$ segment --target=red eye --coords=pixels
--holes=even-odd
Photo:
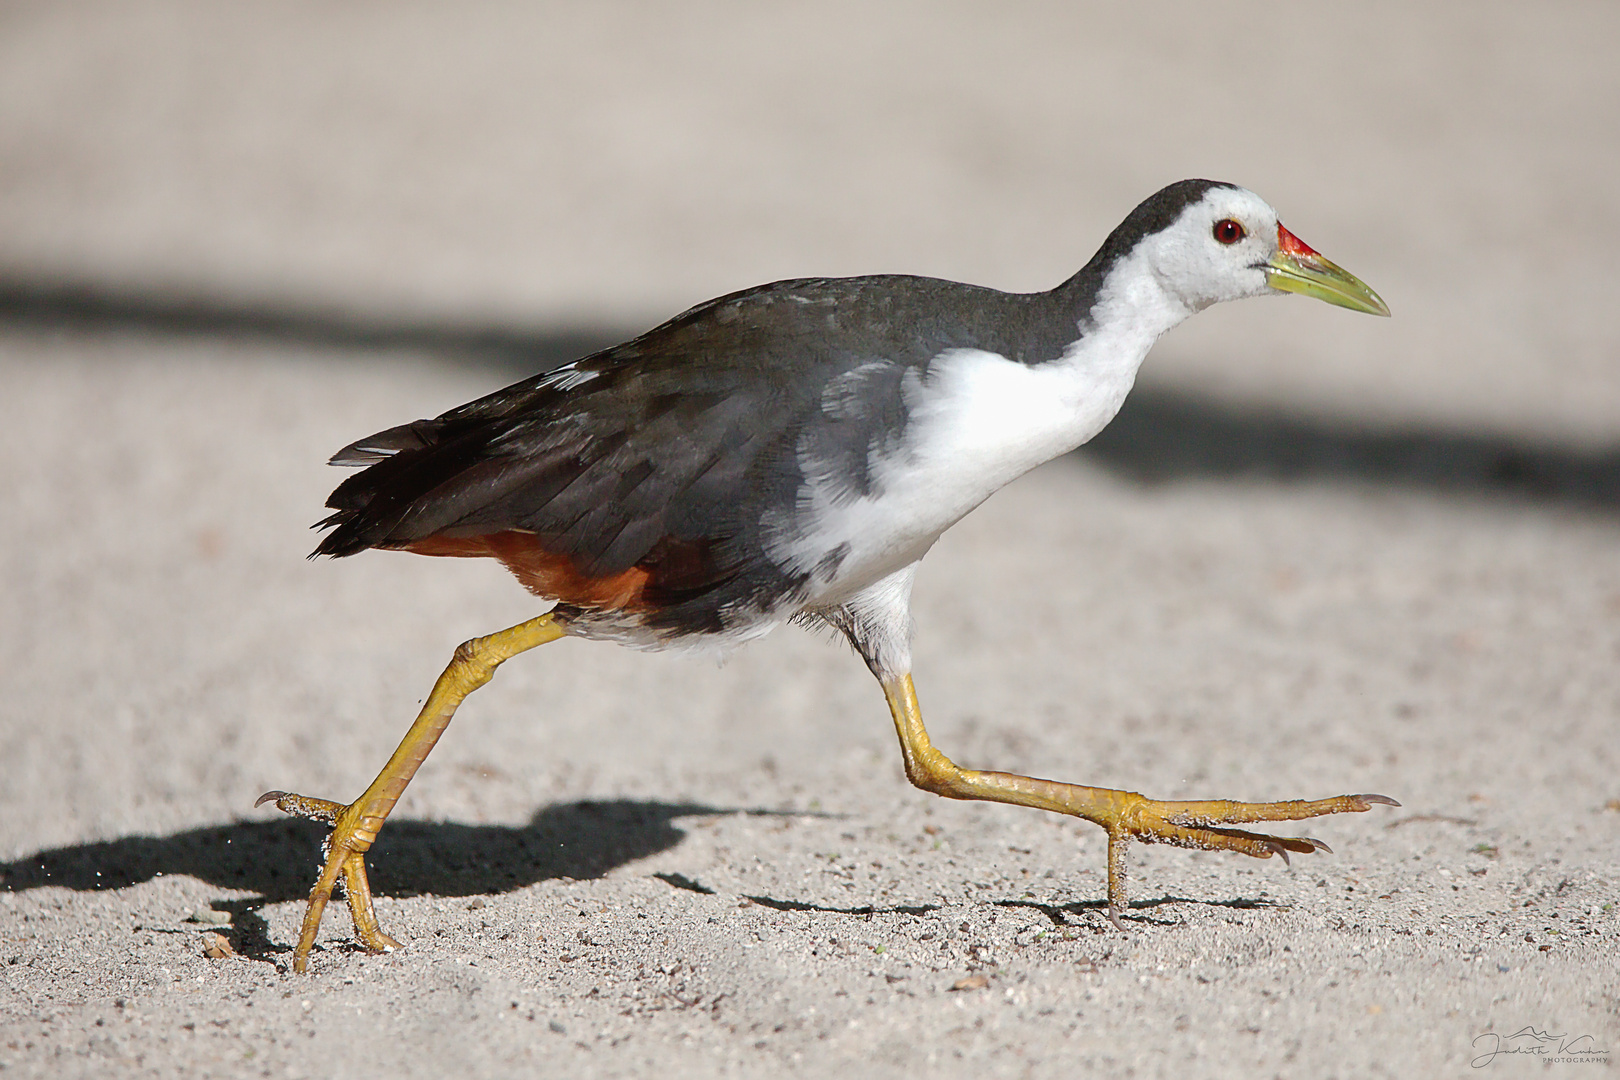
[[[1215,224],[1213,231],[1214,238],[1221,244],[1231,245],[1245,238],[1246,232],[1242,225],[1233,219],[1223,219]]]

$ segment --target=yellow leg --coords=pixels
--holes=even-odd
[[[1226,801],[1167,802],[1152,800],[1134,792],[1081,786],[1007,773],[969,770],[959,767],[933,746],[923,724],[911,676],[907,674],[882,680],[899,738],[908,779],[917,787],[949,798],[1011,803],[1080,817],[1102,826],[1108,833],[1108,917],[1121,930],[1119,915],[1126,907],[1126,855],[1129,839],[1211,850],[1230,850],[1261,858],[1330,849],[1319,840],[1256,834],[1228,827],[1240,823],[1302,819],[1337,813],[1367,811],[1373,804],[1400,805],[1386,796],[1369,794],[1342,796],[1322,800],[1249,803]]]
[[[401,946],[381,930],[373,909],[363,858],[387,817],[467,695],[490,680],[496,668],[510,657],[565,636],[565,624],[550,613],[499,632],[463,643],[437,681],[424,706],[388,762],[363,794],[349,805],[277,791],[267,792],[255,805],[273,800],[282,811],[329,822],[334,826],[325,844],[323,870],[310,894],[300,937],[294,955],[294,971],[304,973],[331,892],[341,876],[357,937],[366,948],[381,953]]]

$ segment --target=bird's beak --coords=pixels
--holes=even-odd
[[[1268,285],[1275,289],[1303,294],[1356,311],[1382,316],[1390,316],[1389,308],[1376,293],[1357,278],[1315,251],[1278,223],[1278,250],[1266,265],[1265,271]]]

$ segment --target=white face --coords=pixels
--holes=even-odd
[[[1264,200],[1247,189],[1213,188],[1198,202],[1186,208],[1174,224],[1144,242],[1148,264],[1163,287],[1195,312],[1215,303],[1275,292],[1267,283],[1266,265],[1278,248],[1277,214]]]

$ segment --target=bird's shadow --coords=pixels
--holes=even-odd
[[[621,800],[566,802],[539,809],[525,826],[479,825],[392,819],[371,850],[369,877],[375,894],[393,897],[482,895],[515,890],[547,879],[597,879],[621,865],[673,848],[686,834],[676,823],[680,818],[738,813],[773,814],[781,811],[728,809],[690,803]],[[168,875],[188,875],[218,887],[259,894],[255,904],[305,898],[316,874],[326,826],[301,819],[280,818],[196,828],[165,836],[133,836],[48,849],[0,865],[0,889],[15,892],[49,885],[84,891],[121,888]]]
[[[620,799],[563,803],[542,808],[523,826],[392,820],[373,846],[369,877],[376,895],[400,898],[419,896],[465,897],[511,892],[547,879],[596,879],[622,865],[673,848],[687,835],[676,823],[681,818],[715,815],[826,814]],[[304,899],[316,873],[326,826],[303,819],[280,818],[190,829],[167,836],[133,836],[43,850],[0,865],[0,890],[15,892],[49,886],[86,891],[124,888],[168,875],[186,875],[218,887],[252,895],[214,899],[209,907],[232,917],[224,931],[238,955],[278,965],[292,946],[271,939],[269,923],[259,912],[266,904]],[[841,907],[749,894],[745,900],[775,911],[816,913],[869,920],[878,915],[924,916],[940,909],[940,904]],[[1106,900],[1077,901],[1059,905],[1027,900],[995,900],[996,906],[1036,910],[1066,932],[1089,924],[1095,932],[1106,933]],[[1263,899],[1198,900],[1169,896],[1131,903],[1126,919],[1168,927],[1176,922],[1148,916],[1149,909],[1182,904],[1248,909],[1283,906]],[[716,891],[680,873],[663,872],[652,875],[675,888],[707,896]],[[180,929],[146,927],[174,934]]]
[[[687,834],[676,824],[682,818],[732,814],[829,816],[820,812],[727,808],[696,804],[621,799],[562,803],[541,808],[525,826],[485,825],[393,819],[381,833],[368,858],[370,883],[376,895],[400,898],[427,895],[450,897],[480,896],[517,890],[548,879],[596,879],[623,865],[676,847]],[[222,911],[305,898],[316,874],[327,826],[295,817],[193,828],[167,836],[132,836],[43,850],[0,865],[0,888],[11,893],[49,886],[85,891],[119,889],[170,875],[186,875],[227,890],[256,894],[253,899],[219,901],[213,906]],[[889,913],[919,915],[939,909],[937,904],[835,907],[751,894],[746,899],[774,910],[869,916]],[[1105,910],[1105,899],[1054,905],[1032,900],[996,900],[997,906],[1038,910],[1056,925],[1068,925],[1064,915]],[[1130,904],[1133,913],[1168,905],[1193,904],[1249,909],[1280,906],[1263,899],[1200,900],[1169,896]],[[675,888],[709,896],[716,891],[681,873],[664,872],[653,875]]]
[[[1237,897],[1223,900],[1199,899],[1167,895],[1157,898],[1132,901],[1121,914],[1126,920],[1162,926],[1176,925],[1175,921],[1148,916],[1144,913],[1157,908],[1183,905],[1210,908],[1222,907],[1236,910],[1281,909],[1291,906],[1260,898]],[[1095,900],[1075,901],[1063,904],[1051,904],[1027,899],[993,901],[996,906],[1006,908],[1024,908],[1037,911],[1043,915],[1055,926],[1061,929],[1071,929],[1078,925],[1065,916],[1091,912],[1105,915],[1108,908],[1108,900],[1100,898]],[[1098,920],[1094,922],[1095,928],[1102,930],[1105,924]]]

